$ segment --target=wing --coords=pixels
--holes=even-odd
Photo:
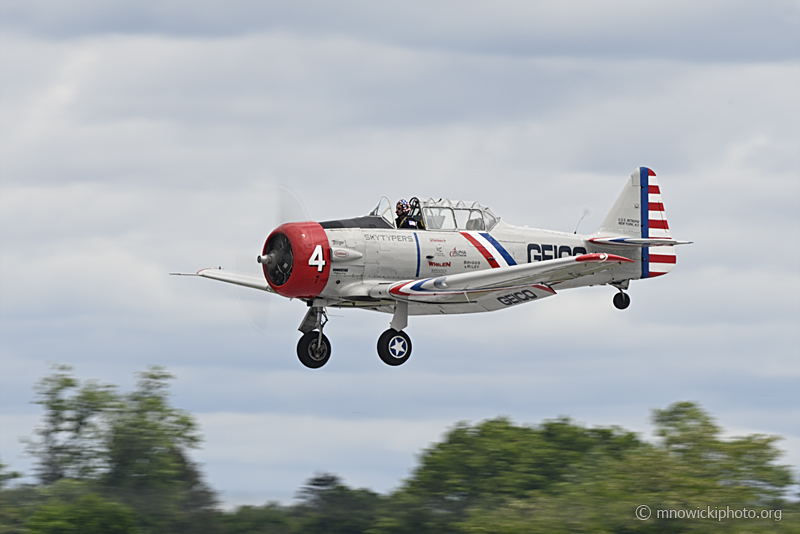
[[[691,244],[693,242],[675,240],[670,237],[666,238],[642,238],[620,237],[607,237],[603,238],[590,238],[589,241],[596,244],[605,245],[630,246],[637,247],[674,246],[672,245]]]
[[[405,280],[371,291],[370,296],[420,303],[469,303],[479,301],[484,297],[514,290],[532,299],[546,296],[556,293],[549,286],[553,284],[612,269],[624,263],[634,262],[630,259],[612,254],[594,253],[574,257],[562,258],[507,267],[444,276],[419,280]]]
[[[224,270],[221,268],[209,268],[200,270],[196,273],[170,273],[170,275],[189,276],[197,276],[261,290],[274,293],[274,290],[270,287],[265,278],[251,274]]]

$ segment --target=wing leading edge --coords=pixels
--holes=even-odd
[[[252,274],[224,270],[220,268],[209,268],[200,270],[196,273],[170,273],[170,275],[189,276],[197,276],[242,286],[261,290],[272,293],[276,293],[269,285],[264,277],[260,277]]]

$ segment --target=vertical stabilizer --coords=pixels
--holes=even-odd
[[[655,174],[650,168],[640,167],[634,172],[612,208],[602,223],[597,235],[605,237],[621,236],[648,239],[671,239],[669,228],[659,185]],[[646,278],[666,274],[675,267],[676,257],[673,246],[642,246],[642,270],[641,277]]]

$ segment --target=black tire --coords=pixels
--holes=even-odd
[[[323,333],[321,337],[321,343],[319,343],[320,332],[316,331],[311,331],[304,334],[298,342],[297,347],[297,354],[300,361],[304,366],[314,369],[319,368],[326,364],[330,357],[331,353],[331,346],[327,337]],[[318,342],[320,351],[317,348]]]
[[[618,309],[622,310],[627,308],[630,304],[630,300],[631,300],[629,295],[623,292],[619,292],[614,296],[613,301],[614,306]]]
[[[411,355],[412,347],[410,337],[403,331],[398,331],[390,328],[384,332],[379,338],[377,346],[378,354],[381,360],[388,365],[393,366],[398,366],[406,362]]]

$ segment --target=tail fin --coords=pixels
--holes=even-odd
[[[631,177],[612,208],[602,223],[596,237],[618,236],[638,238],[634,241],[640,241],[641,250],[642,278],[658,276],[670,272],[676,264],[676,257],[673,246],[665,246],[661,240],[672,240],[656,175],[650,168],[640,167],[632,173]],[[681,244],[686,242],[675,242],[675,244]],[[627,244],[634,244],[633,240]],[[649,243],[643,241],[648,239]]]

